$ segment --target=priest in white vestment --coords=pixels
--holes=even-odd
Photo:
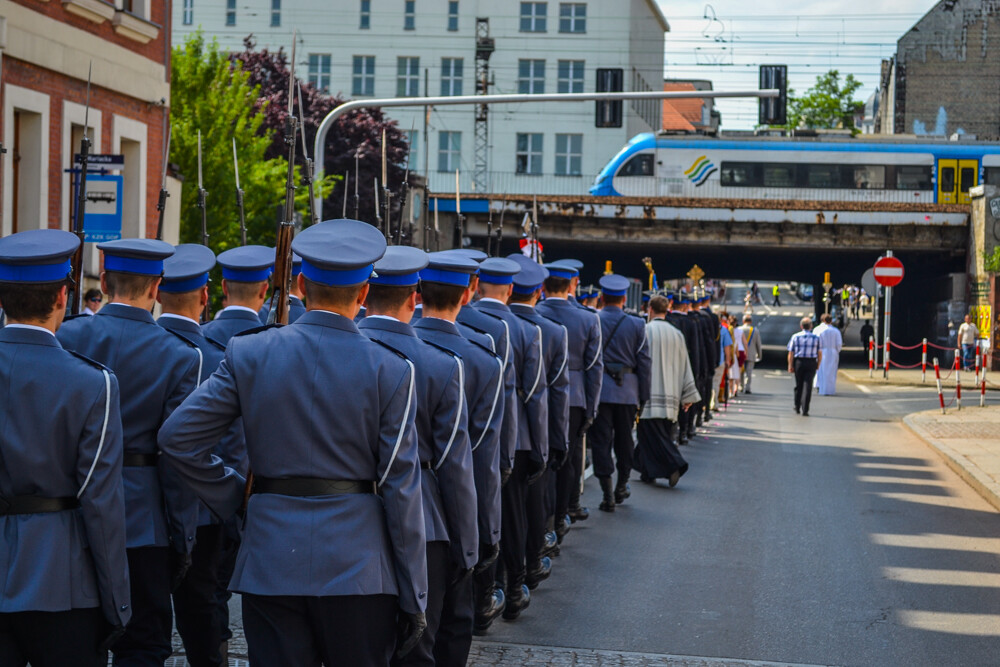
[[[817,371],[815,383],[820,395],[834,395],[836,391],[836,385],[839,363],[839,355],[843,346],[842,334],[832,323],[832,315],[824,314],[821,319],[822,323],[813,331],[820,338],[820,348],[822,352],[822,358]]]

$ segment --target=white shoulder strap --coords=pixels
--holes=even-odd
[[[435,471],[439,469],[446,459],[454,443],[461,421],[462,410],[464,406],[465,394],[464,365],[460,357],[455,356],[454,359],[457,363],[460,390],[459,395],[459,403],[452,432],[448,442],[438,462],[434,467]]]
[[[413,363],[408,359],[403,359],[408,364],[409,372],[408,393],[406,406],[398,435],[389,461],[381,478],[378,483],[378,487],[382,486],[387,478],[396,457],[404,435],[411,411],[414,393],[414,378],[415,372]]]
[[[80,498],[89,484],[90,480],[102,453],[105,441],[109,419],[111,403],[111,396],[110,391],[111,387],[110,374],[106,369],[102,369],[105,381],[105,408],[103,424],[99,444],[92,463],[87,475],[76,496]]]

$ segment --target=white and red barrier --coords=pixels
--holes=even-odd
[[[936,356],[933,361],[936,379],[936,383],[939,399],[940,406],[943,414],[946,412],[945,404],[943,396],[941,376],[940,373],[939,361]]]

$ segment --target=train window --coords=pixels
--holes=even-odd
[[[721,168],[721,185],[729,187],[743,187],[760,186],[760,181],[755,163],[748,163],[723,162]]]
[[[839,165],[825,164],[811,164],[806,166],[807,176],[806,187],[813,188],[841,188],[841,171]]]
[[[967,193],[971,187],[975,185],[976,178],[975,173],[976,169],[972,167],[962,167],[960,170],[960,192]]]
[[[884,166],[853,166],[853,187],[857,189],[885,189],[885,172],[886,170]]]
[[[925,191],[933,189],[932,182],[932,168],[929,166],[895,166],[896,190],[921,190]]]
[[[1000,167],[985,167],[985,179],[984,183],[989,185],[1000,186]]]
[[[955,167],[945,167],[940,169],[939,178],[939,188],[941,192],[949,193],[953,193],[955,189]]]
[[[763,165],[763,185],[766,187],[781,187],[790,188],[796,186],[796,164],[786,164],[772,163]]]
[[[654,176],[654,155],[648,153],[636,155],[627,162],[625,164],[618,173],[618,176]]]

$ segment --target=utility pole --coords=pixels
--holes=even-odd
[[[472,182],[473,190],[477,192],[488,192],[489,154],[489,120],[487,104],[476,104],[475,109],[474,142],[474,166]],[[476,95],[487,95],[489,87],[489,60],[495,49],[495,40],[489,36],[489,17],[476,17],[476,81],[475,91]]]

